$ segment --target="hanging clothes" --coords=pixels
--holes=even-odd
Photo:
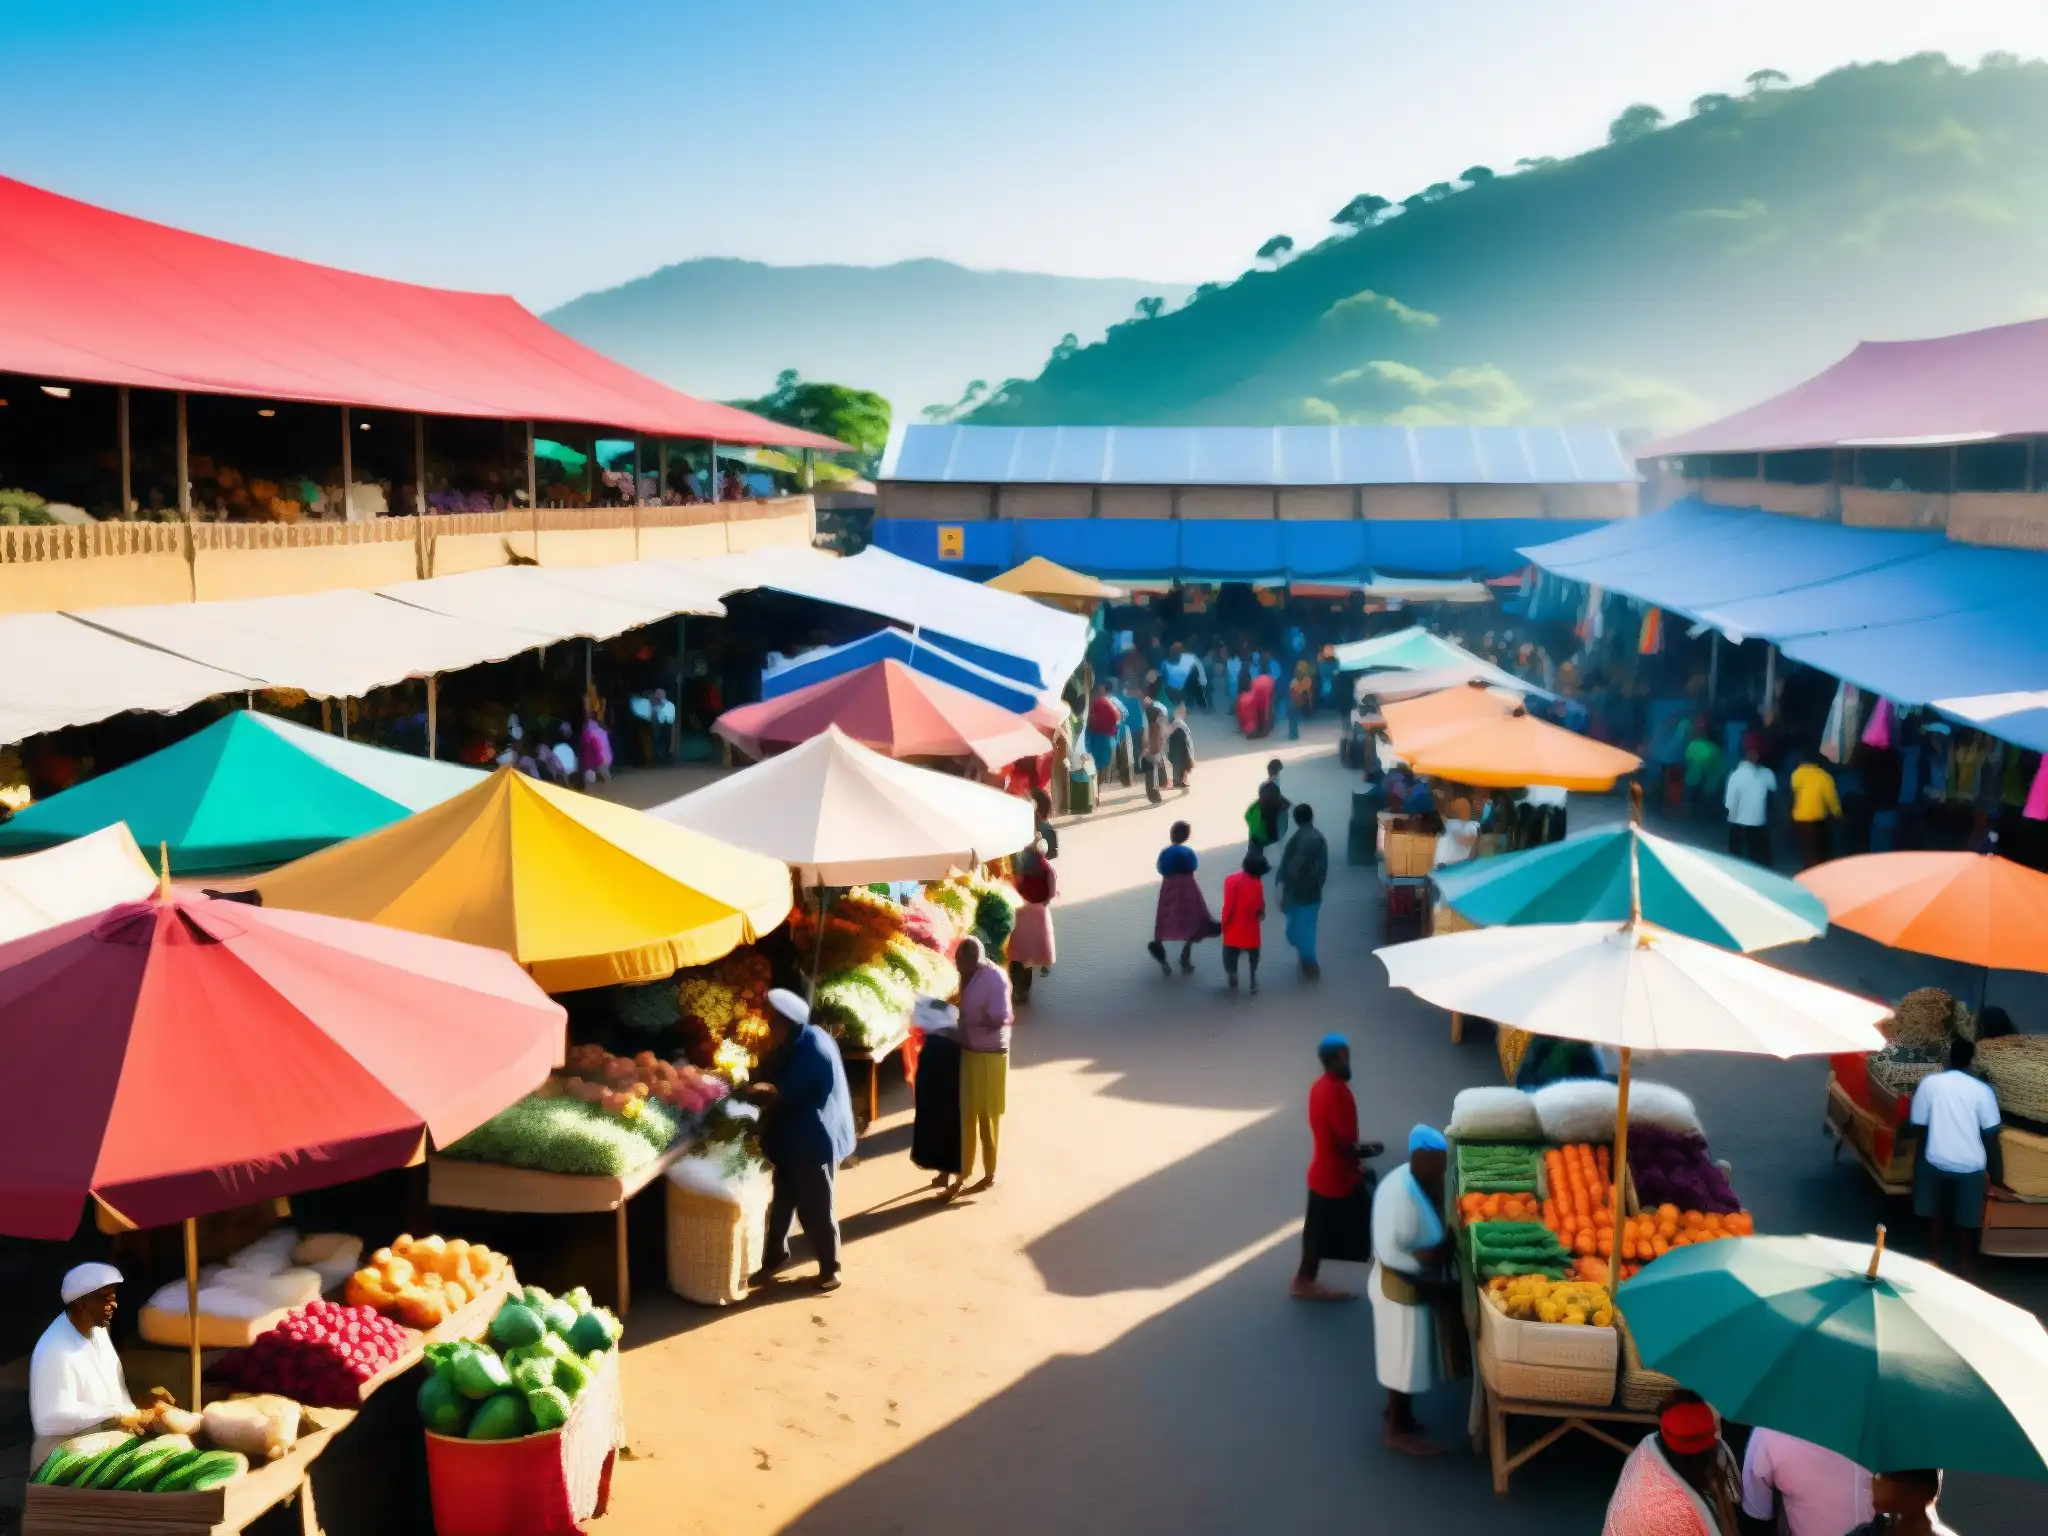
[[[1830,762],[1838,765],[1848,760],[1854,741],[1860,701],[1858,691],[1852,683],[1840,682],[1826,720],[1818,747],[1819,754]]]
[[[1863,745],[1875,748],[1888,748],[1892,746],[1895,721],[1894,711],[1890,700],[1880,695],[1860,738]]]
[[[1639,655],[1653,655],[1661,653],[1663,646],[1663,614],[1661,609],[1652,606],[1645,613],[1641,623],[1637,649]]]
[[[2048,755],[2043,755],[2021,814],[2025,819],[2037,821],[2048,820]]]

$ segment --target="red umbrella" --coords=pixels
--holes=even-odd
[[[134,1227],[158,1226],[409,1164],[427,1135],[444,1146],[543,1081],[563,1057],[565,1013],[505,953],[364,923],[178,893],[122,906],[0,945],[0,1190],[0,1231],[38,1239],[69,1239],[90,1196]]]
[[[729,710],[714,723],[714,731],[756,758],[813,738],[832,726],[864,745],[895,758],[973,756],[992,769],[1045,754],[1051,746],[1047,736],[1022,717],[956,687],[887,659],[766,701]]]

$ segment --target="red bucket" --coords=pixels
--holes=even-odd
[[[425,1431],[426,1453],[436,1536],[540,1536],[577,1531],[580,1522],[605,1514],[617,1448],[623,1441],[623,1411],[615,1349],[576,1403],[564,1428],[515,1440],[475,1441]]]

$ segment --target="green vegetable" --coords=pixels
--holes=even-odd
[[[139,1491],[147,1489],[162,1473],[172,1459],[186,1450],[193,1449],[191,1442],[183,1437],[166,1436],[150,1441],[130,1458],[125,1472],[112,1486],[117,1491]]]
[[[492,1341],[502,1348],[515,1348],[537,1343],[546,1329],[542,1314],[531,1306],[509,1300],[497,1313],[491,1325],[490,1334]]]
[[[571,1401],[575,1400],[588,1385],[592,1374],[591,1369],[579,1358],[572,1355],[554,1361],[553,1385],[564,1391]]]
[[[578,1321],[579,1315],[576,1309],[562,1300],[548,1302],[541,1310],[540,1317],[550,1332],[564,1336]]]
[[[176,1491],[169,1485],[208,1453],[195,1449],[188,1449],[160,1462],[155,1478],[146,1485],[146,1491],[155,1492]]]
[[[473,1440],[503,1440],[520,1438],[532,1431],[532,1415],[522,1395],[508,1390],[487,1398],[478,1408],[469,1425],[467,1437]]]
[[[449,1362],[434,1370],[422,1385],[416,1399],[419,1415],[426,1428],[438,1434],[453,1436],[462,1434],[468,1417],[470,1403],[455,1382],[453,1362]]]
[[[534,1285],[529,1285],[523,1288],[521,1297],[523,1304],[537,1312],[544,1308],[554,1299],[546,1290]]]
[[[1484,1265],[1481,1272],[1484,1279],[1498,1275],[1511,1276],[1534,1274],[1541,1274],[1553,1279],[1563,1279],[1569,1267],[1563,1263],[1551,1264],[1525,1262],[1503,1261]]]
[[[590,1294],[586,1288],[580,1285],[563,1294],[560,1299],[570,1305],[577,1314],[591,1310],[593,1303]]]
[[[237,1452],[214,1452],[216,1459],[208,1461],[185,1485],[187,1492],[206,1492],[230,1482],[244,1475],[248,1469],[247,1457]]]
[[[542,1355],[524,1361],[514,1367],[511,1374],[513,1387],[530,1399],[533,1393],[552,1386],[554,1382],[554,1368],[556,1363],[552,1358]]]
[[[138,1443],[138,1437],[123,1434],[119,1442],[81,1459],[76,1465],[65,1469],[61,1486],[88,1487],[100,1469]]]
[[[526,1394],[525,1400],[537,1432],[544,1432],[560,1428],[567,1422],[571,1409],[570,1399],[560,1388],[550,1385]]]
[[[466,1398],[478,1400],[486,1399],[509,1388],[512,1381],[504,1363],[492,1352],[478,1347],[450,1362],[453,1386]]]
[[[610,1349],[616,1340],[615,1325],[609,1313],[601,1309],[594,1309],[579,1316],[567,1333],[566,1342],[577,1355]]]
[[[105,1455],[86,1478],[80,1481],[77,1486],[91,1488],[111,1488],[128,1472],[135,1461],[145,1451],[145,1442],[138,1439]]]

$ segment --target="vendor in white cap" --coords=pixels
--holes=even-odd
[[[35,1439],[30,1465],[37,1468],[60,1441],[107,1426],[138,1411],[127,1393],[123,1369],[108,1330],[118,1304],[117,1288],[124,1278],[112,1265],[94,1262],[78,1265],[65,1274],[60,1287],[64,1310],[47,1328],[32,1353],[30,1375],[30,1410]]]
[[[762,1108],[761,1148],[773,1172],[773,1190],[766,1225],[763,1265],[751,1282],[757,1286],[771,1282],[790,1259],[789,1240],[793,1220],[799,1216],[818,1260],[818,1288],[827,1292],[839,1289],[839,1234],[834,1205],[834,1176],[838,1165],[854,1152],[855,1130],[847,1080],[836,1044],[825,1031],[810,1023],[810,1006],[794,993],[778,987],[767,992],[769,1037],[761,1052],[759,1073],[746,1092]]]

